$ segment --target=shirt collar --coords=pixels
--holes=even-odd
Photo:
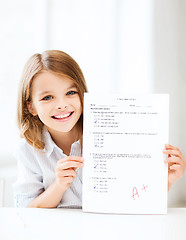
[[[45,146],[44,150],[42,151],[46,153],[47,157],[49,157],[53,151],[56,146],[57,148],[57,146],[52,139],[50,134],[45,126],[43,128],[42,138],[44,142]]]
[[[46,127],[45,125],[43,128],[43,130],[42,137],[45,144],[45,149],[44,147],[43,152],[45,152],[47,156],[47,157],[51,157],[50,156],[54,150],[54,149],[58,149],[56,150],[59,151],[63,154],[63,150],[58,147],[52,139],[52,138],[49,132]],[[79,140],[75,142],[71,145],[71,149],[72,151],[72,147],[76,146],[77,144],[80,145],[80,140]]]

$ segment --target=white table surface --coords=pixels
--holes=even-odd
[[[79,209],[49,209],[23,208],[19,209],[13,208],[0,208],[0,240],[45,240],[49,240],[62,239],[66,240],[71,239],[75,240],[78,239],[84,239],[88,240],[93,239],[111,239],[116,240],[121,239],[132,240],[136,239],[141,240],[186,240],[186,208],[169,208],[167,215],[128,215],[106,214],[101,214],[85,213]]]

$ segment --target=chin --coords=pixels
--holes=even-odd
[[[74,128],[74,126],[68,126],[70,127],[56,128],[54,129],[53,127],[53,130],[63,133],[67,133],[71,132]]]

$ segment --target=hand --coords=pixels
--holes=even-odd
[[[83,163],[84,159],[82,157],[72,156],[68,156],[58,161],[56,167],[56,182],[60,185],[67,190],[69,187],[72,181],[73,181],[77,174],[76,171],[77,168],[81,168],[85,165]]]
[[[164,149],[163,153],[168,155],[168,157],[165,161],[165,163],[168,163],[168,190],[169,190],[173,183],[179,179],[184,175],[184,172],[186,168],[186,162],[183,155],[180,150],[176,147],[173,146],[169,144],[166,144],[165,147],[165,151]]]

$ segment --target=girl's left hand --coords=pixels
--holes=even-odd
[[[181,178],[184,174],[184,172],[186,168],[186,162],[183,155],[180,150],[176,147],[173,146],[169,144],[166,144],[165,147],[165,151],[164,149],[163,153],[168,155],[168,157],[165,161],[165,163],[168,163],[168,190],[169,190],[173,183],[177,180]]]

